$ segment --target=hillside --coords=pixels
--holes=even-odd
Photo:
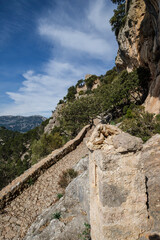
[[[9,183],[16,177],[23,173],[26,170],[32,165],[31,156],[32,154],[31,147],[34,142],[35,141],[39,139],[44,130],[44,128],[48,122],[48,120],[47,120],[43,122],[42,121],[41,125],[31,130],[26,133],[22,133],[15,131],[9,130],[4,127],[0,127],[0,189],[4,187]]]
[[[7,116],[0,116],[0,126],[2,126],[10,130],[15,131],[22,132],[26,132],[38,126],[44,121],[46,120],[46,118],[41,116],[31,116],[27,117],[21,116],[13,116],[9,115]]]
[[[0,177],[1,189],[17,176],[22,175],[1,191],[1,198],[6,203],[1,205],[3,209],[0,230],[3,240],[22,239],[29,240],[33,239],[77,240],[160,240],[160,118],[160,57],[159,53],[160,45],[159,41],[160,29],[160,6],[158,0],[110,0],[117,5],[110,22],[118,42],[119,48],[116,60],[116,66],[111,69],[101,76],[89,75],[84,79],[78,80],[76,84],[69,87],[66,96],[60,100],[50,119],[43,122],[40,126],[25,133],[14,132],[0,127]],[[77,141],[77,135],[85,125],[92,127],[82,141]],[[71,182],[71,176],[76,178]],[[28,167],[28,171],[21,175]]]

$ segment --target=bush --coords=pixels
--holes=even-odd
[[[125,2],[125,0],[110,0],[115,4],[121,4]]]
[[[87,79],[85,79],[85,82],[88,89],[91,90],[92,86],[93,86],[94,82],[97,78],[97,76],[95,75],[93,75]]]
[[[30,186],[34,184],[35,182],[35,178],[34,180],[31,176],[27,181],[27,184]]]
[[[59,104],[64,104],[66,102],[64,100],[60,99],[58,103]]]
[[[154,117],[154,115],[144,111],[144,108],[140,106],[141,107],[136,107],[134,110],[128,109],[126,114],[124,118],[120,127],[122,130],[127,132],[134,136],[140,137],[144,142],[145,142],[156,133],[160,133],[160,122],[159,117],[158,115],[158,119]]]
[[[114,10],[114,14],[112,18],[110,19],[110,23],[112,27],[112,31],[116,32],[115,33],[116,37],[118,37],[119,32],[121,28],[125,25],[126,20],[125,9],[125,3],[121,3],[123,4],[120,4],[116,7],[118,8]]]
[[[60,177],[60,179],[58,183],[59,184],[61,188],[66,188],[68,185],[72,180],[72,178],[73,180],[76,176],[77,178],[78,172],[71,168],[72,169],[69,169],[65,171],[63,171]]]
[[[57,195],[57,199],[59,199],[63,197],[63,194],[62,193],[58,193]]]
[[[77,99],[76,100],[65,105],[60,114],[61,114],[61,116],[60,123],[65,132],[69,135],[73,137],[76,136],[79,131],[87,124],[92,123],[93,119],[97,116],[97,113],[101,111],[98,99],[95,97],[90,95],[83,98]]]
[[[54,135],[50,134],[49,135],[45,134],[44,133],[38,141],[36,140],[34,141],[31,147],[32,155],[32,164],[36,163],[39,159],[49,154],[54,150],[62,146],[63,145],[63,141],[62,138],[59,133],[55,133]]]
[[[75,86],[71,86],[68,90],[68,92],[66,96],[66,99],[69,101],[73,101],[75,98],[75,94],[77,93],[76,88]]]
[[[76,85],[76,87],[79,87],[80,88],[84,86],[85,82],[83,79],[82,79],[78,80],[78,81]]]
[[[102,83],[109,84],[113,81],[118,74],[118,71],[117,73],[115,66],[114,68],[106,72],[106,73],[103,77],[102,75],[100,79]]]
[[[84,95],[85,93],[82,89],[79,93],[79,95]]]
[[[53,214],[53,219],[58,219],[58,221],[61,217],[61,212],[57,212]]]

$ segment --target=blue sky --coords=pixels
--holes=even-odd
[[[109,20],[113,14],[113,10],[115,7],[110,0],[0,0],[0,80],[0,115],[22,115],[26,116],[33,115],[41,115],[49,117],[55,108],[58,101],[66,95],[68,87],[75,85],[78,80],[84,78],[87,73],[92,74],[101,75],[114,66],[114,62],[117,50],[117,45],[114,34],[111,31]]]

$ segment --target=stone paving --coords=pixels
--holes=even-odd
[[[58,186],[59,177],[62,171],[72,167],[84,156],[88,153],[88,150],[85,143],[87,138],[91,135],[92,130],[90,130],[77,148],[68,154],[64,157],[58,162],[47,170],[44,174],[39,177],[35,183],[28,188],[24,190],[24,192],[12,201],[0,214],[0,240],[20,240],[24,237],[27,230],[34,221],[39,214],[48,207],[56,202],[57,198],[57,194],[64,191]]]

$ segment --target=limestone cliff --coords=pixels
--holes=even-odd
[[[54,127],[58,127],[59,126],[59,122],[58,117],[59,119],[59,113],[63,106],[63,104],[58,104],[56,108],[52,113],[52,115],[50,119],[48,124],[46,126],[44,130],[44,133],[46,133],[50,134],[52,131]]]
[[[145,106],[147,111],[152,112],[158,114],[160,111],[160,99],[159,101],[160,93],[160,56],[159,58],[160,50],[160,4],[159,0],[128,0],[126,9],[127,13],[127,17],[125,25],[120,31],[117,40],[118,40],[119,48],[117,57],[116,62],[117,68],[120,70],[126,69],[131,72],[135,67],[143,66],[144,67],[149,67],[151,72],[152,80],[150,84],[149,94],[145,102]]]
[[[90,203],[90,213],[91,235],[92,240],[156,240],[160,239],[160,183],[159,179],[160,173],[160,147],[160,135],[156,135],[143,145],[141,139],[123,132],[115,126],[105,125],[100,124],[94,131],[87,145],[90,149],[89,165]]]

